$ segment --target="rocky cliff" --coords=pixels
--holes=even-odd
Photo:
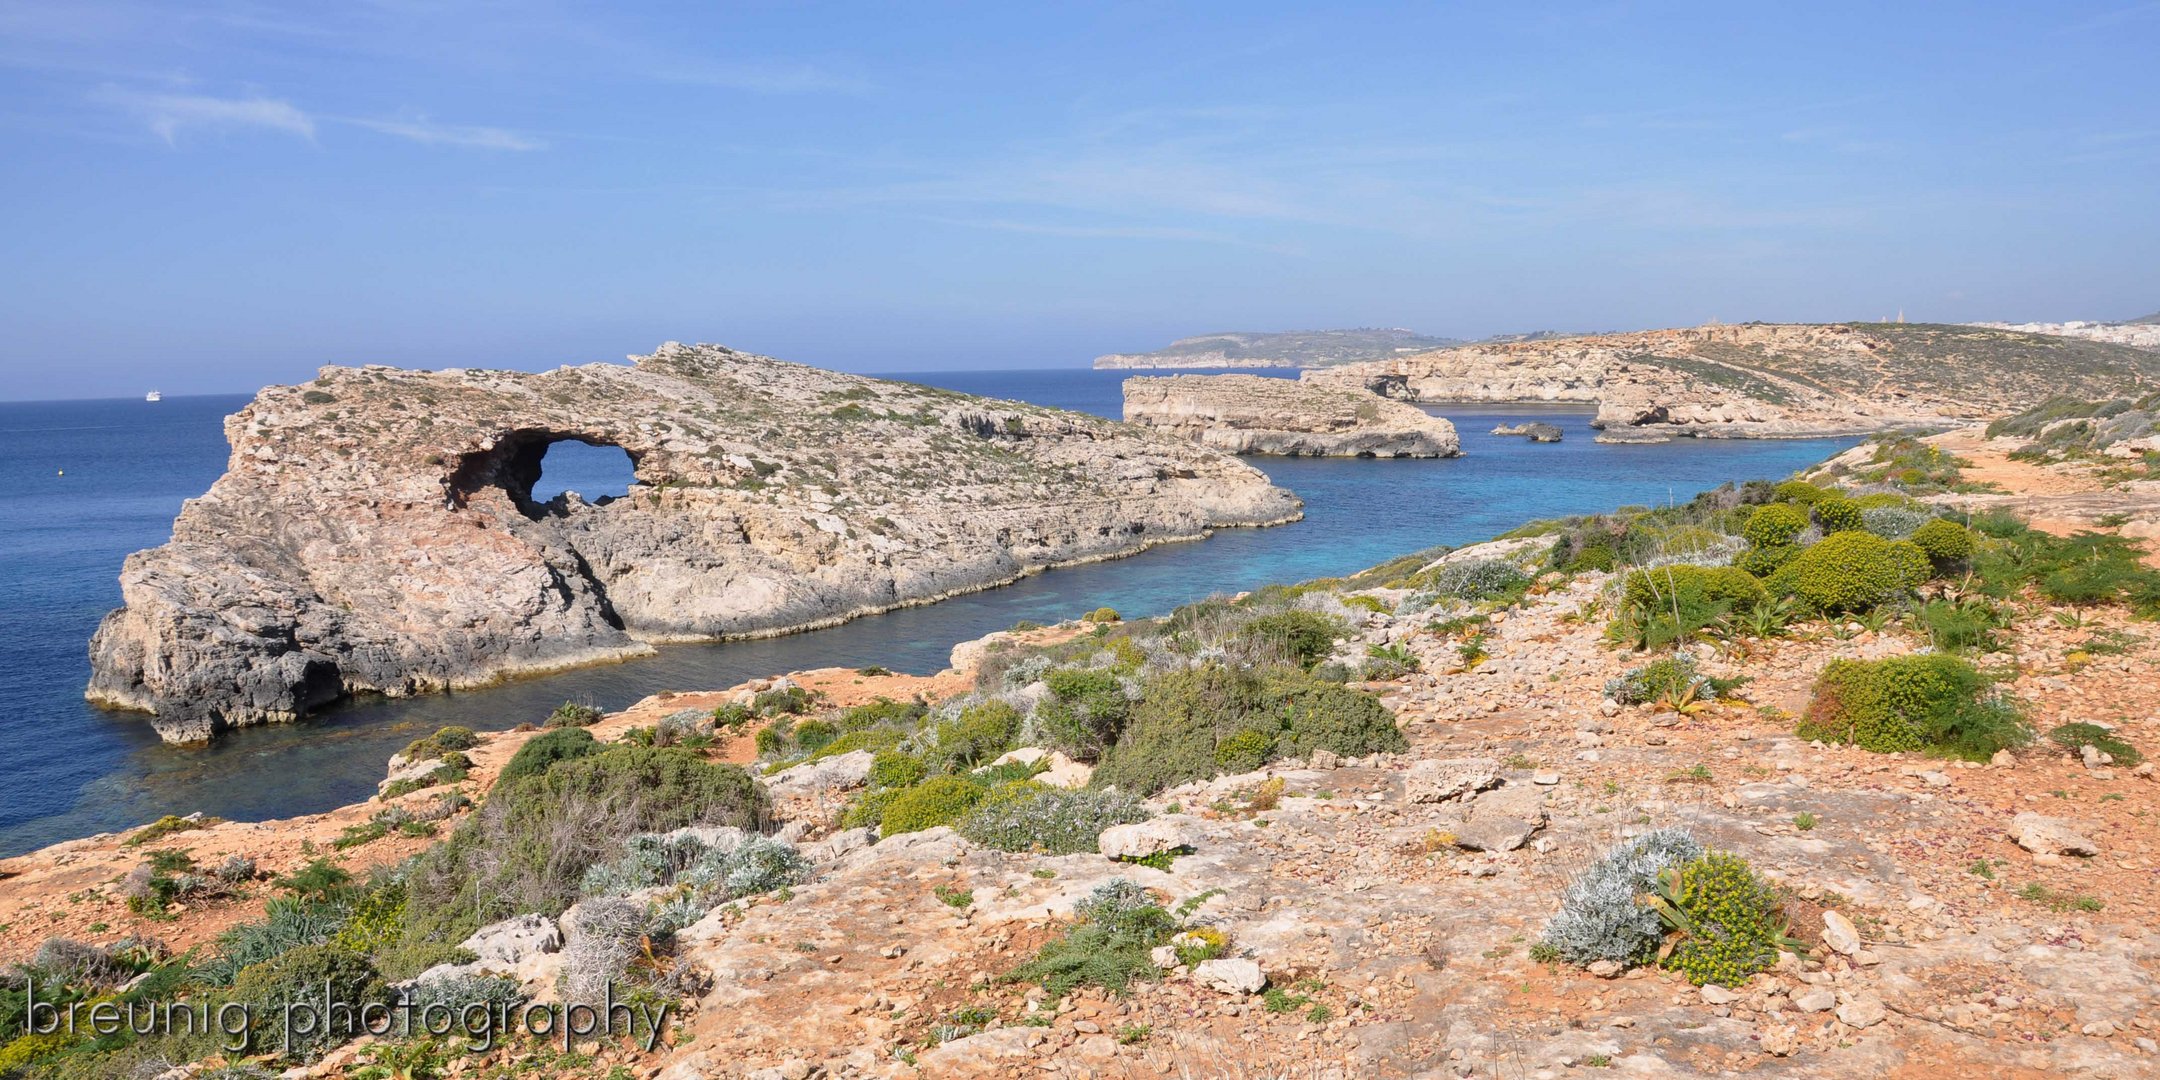
[[[808,368],[716,347],[669,344],[631,366],[600,364],[545,372],[329,367],[310,385],[267,388],[225,424],[232,452],[226,474],[181,512],[169,544],[130,556],[120,577],[125,606],[106,617],[91,643],[93,701],[147,712],[167,740],[201,740],[228,726],[289,719],[351,693],[421,693],[646,652],[650,643],[778,634],[1000,584],[1046,566],[1127,555],[1158,543],[1203,537],[1212,527],[1273,524],[1299,517],[1300,503],[1258,471],[1208,449],[1091,416]],[[530,497],[547,446],[564,439],[623,448],[636,469],[629,496],[590,504],[565,495],[542,505]]]
[[[1405,329],[1365,328],[1336,330],[1268,332],[1229,332],[1181,339],[1160,350],[1138,354],[1113,354],[1097,357],[1092,364],[1096,369],[1133,369],[1306,368],[1385,358],[1460,344],[1458,339],[1428,337]]]
[[[2057,392],[2107,396],[2160,382],[2160,355],[2116,344],[1979,327],[1914,324],[1767,325],[1744,324],[1476,345],[1303,373],[1306,382],[1415,401],[1527,401],[1595,403],[1599,427],[1637,439],[1671,435],[1715,437],[1805,437],[1872,432],[1905,427],[1947,427],[2028,407]]]
[[[1369,393],[1264,376],[1220,375],[1130,378],[1124,382],[1124,416],[1127,421],[1151,427],[1214,449],[1243,454],[1354,457],[1451,457],[1460,454],[1457,432],[1450,422],[1407,404],[1379,398]]]

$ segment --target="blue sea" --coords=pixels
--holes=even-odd
[[[1722,482],[1781,477],[1850,445],[1851,440],[1763,441],[1687,440],[1644,446],[1595,445],[1588,410],[1530,406],[1431,406],[1459,427],[1466,456],[1435,461],[1248,458],[1305,500],[1306,520],[1277,528],[1224,530],[1202,542],[1166,545],[1127,559],[1050,571],[1009,586],[794,636],[751,642],[666,647],[654,658],[521,681],[486,690],[401,701],[353,702],[301,723],[234,732],[205,747],[165,747],[141,716],[97,710],[81,700],[88,673],[86,644],[100,617],[120,603],[117,575],[128,553],[163,543],[184,500],[204,492],[226,466],[222,420],[249,399],[232,396],[0,404],[0,665],[0,856],[195,810],[233,819],[260,819],[320,811],[371,796],[386,758],[414,736],[452,722],[486,730],[537,719],[568,698],[617,709],[655,691],[720,688],[754,676],[827,665],[868,666],[927,673],[943,667],[952,644],[1027,620],[1051,623],[1107,604],[1128,615],[1153,615],[1211,594],[1348,573],[1414,550],[1486,539],[1530,519],[1687,499]],[[1063,370],[925,373],[895,377],[969,392],[1118,417],[1123,371]],[[549,451],[540,491],[563,486],[591,498],[622,491],[628,467],[620,452],[565,443]],[[1567,430],[1559,445],[1488,435],[1495,423],[1543,419]]]

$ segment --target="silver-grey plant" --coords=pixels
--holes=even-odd
[[[1686,831],[1672,827],[1653,831],[1616,845],[1574,879],[1564,891],[1560,910],[1548,923],[1542,939],[1562,960],[1583,966],[1602,959],[1626,965],[1640,963],[1652,957],[1665,929],[1657,913],[1638,899],[1650,891],[1659,873],[1702,857],[1705,849]]]

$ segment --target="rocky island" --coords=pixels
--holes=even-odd
[[[1944,429],[2016,411],[2058,393],[2097,397],[2160,381],[2160,354],[2120,344],[1981,327],[1899,323],[1805,325],[1751,323],[1471,345],[1302,373],[1304,381],[1418,402],[1593,402],[1605,441],[1653,441],[1668,437],[1781,438],[1862,434],[1907,428]]]
[[[597,364],[545,372],[328,367],[309,385],[271,387],[226,421],[228,472],[178,516],[170,543],[129,557],[120,577],[125,606],[107,616],[91,641],[91,700],[147,713],[167,741],[199,741],[228,726],[287,720],[352,693],[415,694],[638,654],[655,643],[780,634],[1004,583],[1048,566],[1116,557],[1225,526],[1273,525],[1300,517],[1300,502],[1256,470],[1214,450],[1089,415],[810,368],[714,346],[668,344],[631,365]],[[629,496],[589,504],[568,496],[537,504],[530,495],[548,445],[565,440],[623,448],[636,470]]]
[[[1161,349],[1146,353],[1102,355],[1093,360],[1095,369],[1157,369],[1306,368],[1388,358],[1461,344],[1458,339],[1433,337],[1398,328],[1353,329],[1273,332],[1227,332],[1180,339]]]
[[[1280,378],[1246,375],[1135,377],[1124,382],[1124,418],[1130,422],[1157,429],[1211,448],[1233,453],[1301,456],[1419,458],[1453,457],[1460,454],[1458,434],[1449,420],[1427,414],[1416,407],[1358,390],[1344,390]]]

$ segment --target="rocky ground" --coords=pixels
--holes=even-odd
[[[569,1061],[520,1045],[468,1060],[462,1069],[694,1079],[709,1077],[1557,1077],[1562,1075],[1852,1077],[2160,1075],[2160,843],[2153,770],[2079,759],[2044,741],[1982,765],[1811,744],[1790,734],[1816,676],[1832,658],[1905,654],[1921,643],[1896,627],[1804,623],[1794,637],[1698,651],[1706,670],[1748,677],[1738,698],[1680,712],[1610,702],[1605,681],[1642,661],[1602,641],[1604,576],[1587,573],[1495,617],[1477,664],[1419,616],[1367,615],[1353,645],[1400,644],[1424,670],[1374,685],[1408,734],[1406,752],[1346,761],[1327,756],[1173,789],[1149,801],[1159,814],[1115,850],[1191,849],[1160,870],[1089,854],[1049,857],[981,849],[943,828],[878,840],[831,820],[861,775],[842,757],[768,778],[818,874],[790,894],[718,910],[682,934],[679,962],[705,976],[660,1052],[594,1043]],[[1738,989],[1700,988],[1654,968],[1601,974],[1530,957],[1567,881],[1618,839],[1673,824],[1740,856],[1795,895],[1793,933],[1810,947]],[[1981,665],[2009,669],[2040,730],[2075,719],[2113,724],[2131,744],[2160,749],[2160,641],[2119,610],[2030,607]],[[1079,896],[1114,876],[1137,881],[1230,935],[1233,959],[1168,971],[1122,998],[1084,989],[1061,999],[1001,978],[1059,930]],[[0,946],[15,957],[48,932],[117,938],[123,929],[102,893],[131,857],[107,836],[0,863]],[[188,844],[298,862],[300,839],[321,843],[366,808],[290,823],[220,826],[184,835]],[[956,652],[956,670],[927,683],[832,671],[796,677],[840,703],[964,690],[978,646]],[[594,729],[608,735],[741,694],[648,701]],[[1994,477],[2010,498],[2047,498],[2037,481],[1978,449],[1970,473]],[[180,942],[203,941],[238,903],[142,928]],[[523,736],[503,732],[472,754],[482,781]],[[314,1069],[336,1075],[369,1055],[361,1044]],[[406,848],[368,844],[356,861],[392,858]],[[1449,558],[1508,553],[1515,540]]]
[[[1458,435],[1452,423],[1415,407],[1360,391],[1316,386],[1292,380],[1244,375],[1134,377],[1124,381],[1124,419],[1218,450],[1240,454],[1343,457],[1451,457],[1460,454]]]

